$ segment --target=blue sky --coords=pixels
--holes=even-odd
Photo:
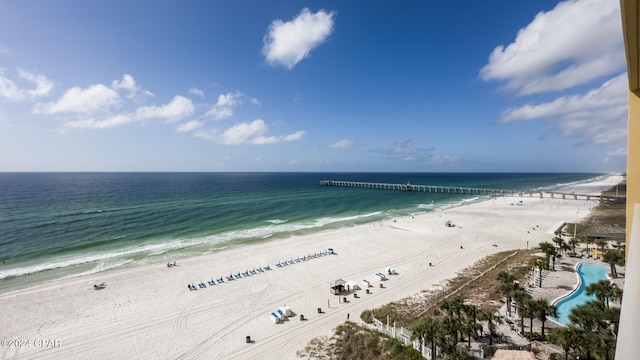
[[[626,165],[627,79],[618,0],[522,1],[393,1],[26,1],[0,1],[0,171],[222,171],[557,172],[597,172],[624,171]]]

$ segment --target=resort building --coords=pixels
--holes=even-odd
[[[624,290],[624,296],[621,309],[620,324],[616,350],[616,359],[632,359],[637,357],[635,338],[640,331],[640,309],[639,305],[640,293],[640,189],[640,46],[640,6],[638,0],[620,0],[623,32],[626,55],[629,87],[628,92],[628,140],[627,163],[626,238],[626,274]]]

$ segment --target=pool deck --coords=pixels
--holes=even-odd
[[[577,264],[581,262],[599,265],[609,268],[609,265],[599,260],[588,258],[561,257],[556,259],[555,267],[555,271],[549,271],[542,281],[542,287],[537,287],[536,283],[534,287],[528,288],[530,293],[534,299],[544,298],[551,303],[569,295],[578,285],[578,279],[575,269]],[[510,338],[513,343],[519,345],[528,344],[528,340],[519,335],[520,323],[520,318],[516,311],[512,310],[511,318],[506,314],[506,304],[499,311],[505,323],[498,325],[497,332],[505,336]],[[624,267],[617,266],[618,278],[614,279],[614,283],[619,287],[623,289],[625,269]],[[562,326],[549,319],[545,324],[545,332],[547,335],[550,329]],[[540,333],[541,329],[541,322],[534,318],[533,325],[533,331]],[[527,317],[524,322],[524,331],[529,333],[529,320]],[[544,256],[542,253],[535,256]],[[526,280],[523,285],[527,287]],[[618,303],[613,306],[619,306]]]
[[[578,277],[575,270],[576,266],[580,262],[603,266],[609,268],[608,264],[598,260],[587,258],[581,258],[564,257],[556,259],[555,271],[549,271],[542,281],[542,287],[537,287],[537,283],[532,287],[530,293],[533,298],[543,298],[552,303],[570,294],[578,285]],[[625,269],[617,265],[618,278],[614,279],[614,283],[621,288],[623,287]]]

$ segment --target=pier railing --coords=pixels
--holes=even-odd
[[[496,189],[486,188],[466,187],[435,185],[425,185],[382,183],[335,180],[321,180],[320,185],[325,186],[360,188],[417,192],[440,193],[457,194],[480,195],[487,196],[512,197],[516,196],[523,197],[537,197],[542,198],[546,197],[564,199],[584,200],[599,199],[607,199],[605,200],[615,199],[616,197],[586,194],[566,193],[555,191],[530,190]]]

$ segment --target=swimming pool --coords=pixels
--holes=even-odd
[[[579,263],[576,269],[580,283],[578,288],[574,290],[571,294],[557,301],[555,304],[558,314],[558,319],[552,319],[563,325],[567,326],[570,322],[568,318],[570,311],[575,307],[596,299],[594,295],[587,296],[585,289],[591,284],[607,278],[610,269],[609,267],[586,263]]]

